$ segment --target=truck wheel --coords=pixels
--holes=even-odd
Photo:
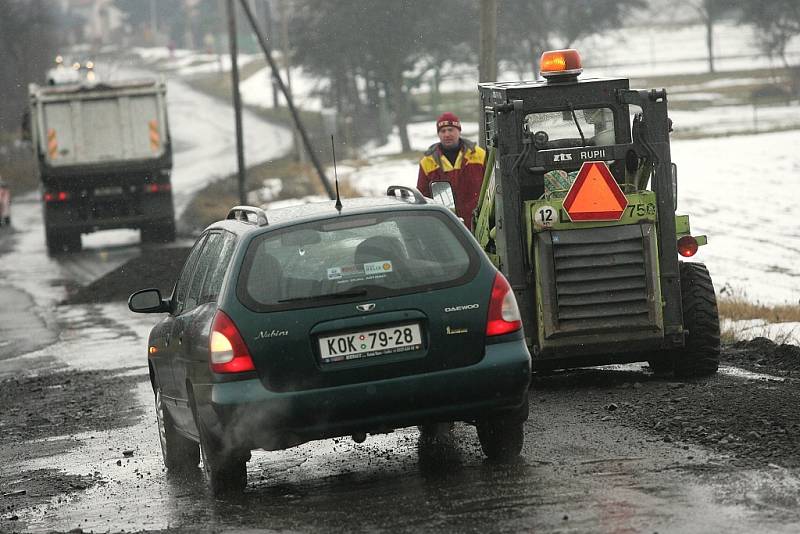
[[[679,377],[695,377],[711,375],[717,372],[719,364],[720,348],[720,331],[718,311],[712,280],[705,265],[701,263],[682,263],[680,265],[682,305],[684,328],[688,331],[685,348],[676,352],[674,360],[675,375]]]
[[[246,464],[249,454],[225,451],[210,437],[203,424],[198,421],[198,428],[200,439],[200,452],[203,466],[203,470],[213,495],[219,497],[243,492],[247,483],[247,477]]]
[[[64,252],[64,235],[57,233],[48,231],[46,234],[46,242],[47,250],[49,255],[55,255],[60,254]]]
[[[162,224],[152,224],[141,227],[140,231],[141,241],[144,243],[164,243],[173,242],[176,237],[176,230],[174,221],[170,221]]]
[[[666,375],[672,372],[674,367],[673,362],[674,358],[669,355],[665,357],[655,358],[648,361],[649,366],[654,375]]]
[[[74,232],[66,235],[65,240],[67,250],[71,252],[80,252],[82,249],[82,238],[80,232]]]
[[[477,422],[477,431],[482,450],[489,460],[505,463],[518,457],[522,449],[524,439],[523,422],[515,421],[501,418],[482,421]]]
[[[171,417],[164,405],[160,387],[155,390],[155,404],[162,455],[165,467],[172,472],[186,473],[198,467],[200,456],[200,449],[199,444],[185,437],[178,433]]]

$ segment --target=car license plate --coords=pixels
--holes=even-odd
[[[421,327],[415,323],[379,329],[362,331],[319,338],[319,346],[323,363],[353,360],[370,357],[411,351],[420,349],[422,345]]]
[[[106,186],[104,187],[98,187],[94,189],[94,196],[105,196],[122,195],[122,186]]]

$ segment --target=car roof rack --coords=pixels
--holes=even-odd
[[[388,187],[386,195],[398,198],[397,192],[400,192],[399,198],[403,199],[407,199],[412,196],[414,197],[415,204],[427,204],[427,201],[423,195],[415,188],[399,185],[393,185]]]
[[[264,226],[268,225],[268,222],[265,210],[252,206],[239,205],[232,207],[226,218],[228,220],[235,220],[248,223],[256,224],[259,226]]]

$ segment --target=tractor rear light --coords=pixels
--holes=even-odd
[[[695,255],[698,249],[698,241],[692,236],[688,235],[682,237],[678,240],[677,245],[678,251],[680,255],[686,257],[690,257]]]
[[[210,369],[216,373],[237,373],[256,370],[248,349],[235,325],[228,315],[221,311],[217,311],[213,321],[209,339],[210,359]]]
[[[521,317],[514,294],[508,282],[503,274],[498,272],[495,278],[491,294],[486,331],[486,336],[496,336],[511,333],[519,330],[522,326]]]
[[[547,51],[542,54],[540,61],[540,72],[543,77],[548,78],[556,78],[560,77],[575,78],[582,72],[582,64],[580,55],[576,49],[563,49],[561,50]]]

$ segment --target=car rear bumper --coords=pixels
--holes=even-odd
[[[265,388],[259,379],[194,386],[194,392],[198,415],[205,429],[227,447],[234,449],[282,449],[312,440],[364,432],[376,433],[404,427],[439,421],[473,421],[494,416],[508,416],[525,420],[527,416],[526,403],[531,374],[531,359],[523,340],[487,345],[485,358],[473,365],[443,371],[329,388],[291,392],[274,392]]]

